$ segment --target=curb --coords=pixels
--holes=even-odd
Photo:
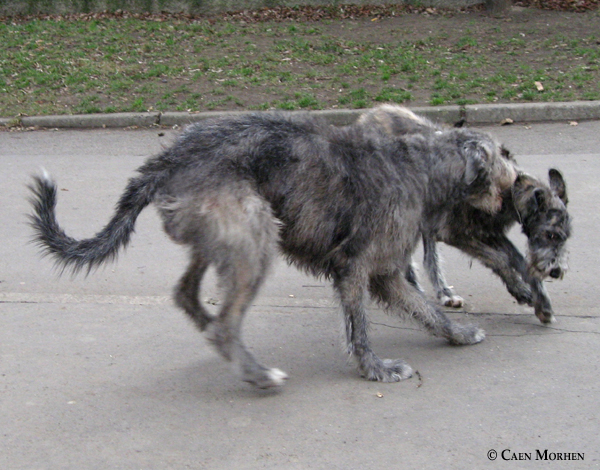
[[[471,125],[498,124],[510,119],[515,123],[519,123],[594,120],[600,119],[600,101],[579,101],[575,102],[547,103],[490,104],[460,106],[416,107],[410,109],[417,113],[435,121],[451,124],[463,119]],[[64,115],[11,118],[0,118],[0,126],[9,127],[59,128],[74,129],[113,128],[164,126],[182,126],[208,118],[239,115],[245,112],[209,112],[189,113],[185,112],[147,113],[127,113],[76,115]],[[333,125],[346,125],[354,122],[364,110],[352,110],[343,109],[311,111],[316,115],[320,115]]]
[[[159,123],[160,113],[117,113],[113,114],[64,115],[48,116],[26,117],[21,118],[21,126],[26,127],[63,128],[121,128],[133,126],[144,127],[149,127]]]

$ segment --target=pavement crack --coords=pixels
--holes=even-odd
[[[554,331],[551,334],[577,333],[582,334],[589,334],[600,335],[600,332],[596,331],[573,330],[571,329],[551,327],[544,325],[534,325],[527,323],[513,322],[509,324],[516,325],[533,326],[541,329]],[[486,337],[516,337],[537,336],[541,336],[545,333],[540,332],[536,333],[527,332],[510,334],[511,333],[486,333]],[[370,321],[370,324],[395,329],[417,331],[425,331],[420,328],[405,327]]]

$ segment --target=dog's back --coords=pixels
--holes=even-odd
[[[156,201],[164,220],[167,233],[178,243],[197,244],[199,234],[213,233],[209,238],[219,239],[226,234],[231,237],[238,231],[233,228],[235,208],[240,208],[240,213],[249,214],[258,207],[277,221],[281,248],[291,261],[315,274],[330,276],[349,257],[353,257],[384,233],[397,229],[402,210],[420,213],[427,191],[429,169],[425,159],[415,156],[416,149],[429,145],[422,137],[376,139],[357,129],[337,129],[310,116],[263,113],[232,119],[203,122],[188,129],[171,151],[186,162],[158,193]],[[404,223],[418,224],[419,215]]]

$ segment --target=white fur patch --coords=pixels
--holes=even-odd
[[[46,181],[50,183],[53,183],[53,180],[49,173],[44,167],[40,167],[41,172],[42,174],[42,178]]]
[[[267,376],[268,374],[269,378],[273,384],[273,386],[280,386],[284,384],[285,380],[289,379],[288,378],[288,375],[284,372],[281,370],[277,368],[272,368],[267,371]]]
[[[478,343],[484,340],[485,338],[485,331],[482,329],[478,329],[474,337],[474,339],[473,344]]]

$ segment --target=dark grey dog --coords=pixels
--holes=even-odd
[[[261,366],[244,347],[241,338],[242,319],[260,286],[277,247],[300,269],[332,279],[343,309],[348,351],[356,359],[360,373],[369,380],[397,381],[411,376],[412,370],[403,360],[380,360],[370,348],[365,304],[369,294],[390,312],[403,313],[421,322],[428,331],[455,344],[475,344],[485,337],[478,327],[453,323],[404,278],[423,226],[443,228],[457,201],[491,212],[501,209],[500,194],[513,185],[516,174],[501,155],[500,145],[488,134],[460,128],[443,133],[394,137],[365,133],[361,126],[336,128],[307,115],[257,114],[207,121],[190,126],[171,147],[139,168],[140,175],[130,180],[109,223],[91,239],[76,240],[65,235],[55,218],[56,186],[48,177],[35,178],[32,201],[34,212],[31,218],[37,241],[64,268],[88,271],[115,257],[118,250],[128,244],[137,216],[150,203],[156,204],[167,233],[174,241],[189,247],[190,264],[175,290],[175,301],[207,335],[220,354],[235,365],[243,380],[262,388],[280,386],[287,377],[282,371]],[[225,297],[217,317],[209,314],[198,300],[201,281],[209,265],[215,266]]]
[[[566,207],[568,202],[565,182],[560,172],[552,168],[549,172],[549,185],[519,170],[509,152],[502,147],[502,154],[519,172],[513,186],[502,194],[502,209],[494,213],[484,212],[468,204],[457,204],[453,207],[451,216],[442,230],[423,233],[424,253],[424,265],[440,301],[445,306],[462,307],[463,299],[454,293],[445,280],[441,271],[435,241],[442,241],[459,249],[479,260],[503,280],[509,292],[521,303],[526,303],[534,307],[536,316],[544,323],[554,322],[551,302],[541,281],[547,277],[562,278],[566,269],[565,257],[567,240],[571,232],[570,218]],[[359,124],[366,129],[395,136],[433,133],[442,134],[448,131],[402,106],[384,105],[367,112],[359,120]],[[520,223],[528,241],[527,261],[505,235],[515,223]],[[414,271],[409,269],[408,278],[418,285]]]

